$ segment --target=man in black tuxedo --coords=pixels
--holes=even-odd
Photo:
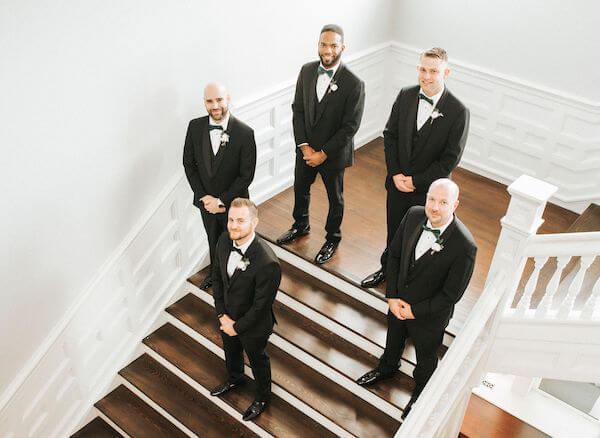
[[[319,173],[327,190],[329,209],[326,224],[326,241],[315,258],[316,263],[323,264],[332,257],[341,239],[340,227],[342,222],[344,206],[343,199],[343,181],[345,168],[351,166],[354,160],[354,136],[359,127],[364,107],[364,83],[340,61],[341,55],[345,48],[343,30],[339,25],[325,25],[321,31],[318,50],[320,61],[309,62],[303,66],[298,77],[294,100],[292,105],[294,137],[297,145],[295,166],[293,226],[277,239],[280,244],[288,243],[309,232],[309,212],[310,188]]]
[[[437,367],[437,352],[442,343],[444,332],[453,313],[455,303],[461,298],[472,276],[476,254],[476,246],[472,235],[463,223],[453,214],[458,204],[458,186],[449,179],[443,178],[432,183],[427,194],[425,207],[415,206],[410,208],[401,222],[390,247],[387,267],[388,277],[386,292],[389,307],[386,346],[377,368],[367,373],[356,381],[360,386],[370,385],[392,376],[397,371],[407,337],[412,338],[416,351],[417,363],[413,374],[416,384],[413,394],[401,417],[405,417]]]
[[[230,205],[227,225],[228,233],[223,233],[218,240],[215,257],[213,261],[213,294],[224,347],[228,380],[212,390],[211,395],[218,396],[244,383],[244,374],[243,351],[247,354],[257,386],[255,399],[242,416],[244,420],[250,420],[261,414],[269,403],[271,396],[271,373],[269,357],[264,351],[275,321],[272,307],[281,279],[281,271],[278,259],[266,242],[254,234],[258,223],[257,208],[251,200],[237,197]]]
[[[448,177],[460,161],[467,139],[469,124],[469,110],[445,87],[445,79],[449,74],[446,50],[439,48],[432,48],[422,54],[417,68],[419,85],[403,88],[397,96],[384,131],[384,143],[387,172],[385,187],[387,191],[386,209],[387,213],[387,235],[386,248],[381,257],[381,268],[364,279],[361,284],[364,287],[374,287],[384,281],[389,246],[402,219],[409,208],[415,205],[424,205],[427,191],[431,182],[439,178]]]
[[[248,188],[254,177],[256,162],[256,147],[254,133],[252,129],[229,113],[228,108],[230,98],[225,87],[218,83],[209,83],[204,89],[204,100],[208,115],[203,117],[191,120],[189,124],[184,145],[183,162],[187,178],[194,194],[193,203],[200,211],[208,239],[211,264],[213,263],[216,244],[219,237],[226,229],[226,210],[235,197],[249,198]],[[211,286],[212,278],[209,274],[203,281],[200,287],[205,290]]]

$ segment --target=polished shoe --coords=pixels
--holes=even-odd
[[[401,415],[401,419],[404,420],[408,414],[409,414],[412,409],[413,406],[417,399],[417,397],[413,396],[411,398],[405,407]]]
[[[235,388],[241,386],[245,381],[243,380],[239,380],[241,381],[233,382],[227,381],[219,385],[211,390],[210,393],[211,396],[219,396]]]
[[[248,421],[258,417],[266,408],[269,402],[256,400],[252,402],[252,403],[243,414],[243,420]]]
[[[315,263],[322,264],[328,261],[334,254],[337,248],[339,243],[331,241],[326,241],[321,248],[315,258]]]
[[[394,373],[384,373],[376,369],[375,369],[368,372],[355,381],[359,386],[368,386],[380,381],[393,377]]]
[[[372,288],[376,287],[380,284],[385,281],[385,275],[384,271],[381,269],[366,277],[366,278],[361,281],[361,286],[365,288]]]
[[[277,244],[285,244],[289,243],[302,236],[307,235],[310,231],[310,226],[308,226],[303,228],[299,228],[293,227],[281,235],[277,240]]]
[[[204,290],[208,290],[212,285],[212,279],[211,275],[209,275],[204,278],[199,287],[200,289]]]

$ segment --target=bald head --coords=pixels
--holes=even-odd
[[[204,101],[208,114],[216,121],[220,121],[224,119],[228,112],[228,106],[230,98],[226,88],[223,84],[216,82],[211,82],[206,85],[204,89]]]
[[[458,199],[459,195],[459,188],[453,181],[447,178],[443,178],[434,181],[430,186],[427,195],[425,207],[425,212],[433,227],[438,228],[443,226],[451,221],[454,213],[459,203]]]

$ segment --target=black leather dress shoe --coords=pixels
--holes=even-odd
[[[199,287],[200,289],[204,290],[208,290],[212,285],[212,279],[211,275],[207,275],[209,276],[205,277]]]
[[[310,226],[303,228],[299,228],[293,227],[284,233],[275,241],[279,244],[284,244],[289,243],[302,236],[307,235],[310,231]]]
[[[355,381],[359,386],[368,386],[380,381],[393,377],[394,373],[384,373],[376,369],[375,369],[368,372]]]
[[[361,283],[361,286],[367,288],[372,288],[376,287],[384,281],[385,281],[385,274],[382,269],[381,269],[363,279]]]
[[[337,248],[339,243],[331,241],[326,241],[321,248],[315,258],[315,262],[318,264],[322,264],[328,261],[334,254]]]
[[[403,421],[410,412],[412,408],[412,407],[417,399],[417,397],[412,396],[411,398],[405,407],[401,415],[401,418]]]
[[[264,401],[260,401],[255,400],[252,403],[243,414],[243,421],[249,421],[257,417],[267,408],[268,402]]]
[[[211,396],[219,396],[229,391],[230,390],[240,386],[246,381],[242,380],[241,380],[237,382],[233,382],[227,381],[219,385],[211,390],[210,393]]]

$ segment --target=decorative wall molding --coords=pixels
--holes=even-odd
[[[8,438],[27,436],[61,437],[69,435],[95,402],[104,394],[120,368],[126,365],[143,337],[151,330],[152,324],[192,271],[200,267],[208,252],[206,238],[199,213],[191,203],[192,194],[182,170],[177,173],[86,288],[0,399],[0,432]],[[251,196],[258,204],[292,185],[295,151],[291,120],[291,106],[295,83],[293,79],[264,93],[246,98],[231,111],[254,128],[257,142],[257,165],[255,179],[251,187]],[[366,89],[365,113],[356,140],[357,147],[379,136],[383,128],[382,108],[379,102],[383,98],[389,45],[385,43],[348,57],[347,64],[365,81]]]
[[[466,149],[461,162],[462,167],[507,185],[523,173],[556,185],[559,189],[551,202],[580,213],[592,202],[600,202],[600,102],[591,102],[486,70],[479,67],[452,60],[450,64],[452,73],[448,80],[449,87],[471,109],[471,127]],[[391,46],[393,84],[395,93],[403,86],[415,84],[415,66],[420,50],[394,42]]]

